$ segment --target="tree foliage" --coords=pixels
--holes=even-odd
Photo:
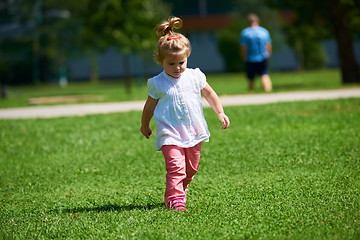
[[[230,26],[217,32],[217,40],[218,48],[224,60],[227,73],[228,72],[236,72],[243,71],[244,67],[243,62],[240,55],[239,44],[239,38],[241,30],[247,27],[247,23],[245,19],[233,18]]]
[[[123,68],[125,71],[125,75],[129,75],[129,68],[126,56],[132,53],[151,49],[153,45],[156,41],[153,29],[155,25],[168,15],[169,9],[159,0],[113,0],[101,1],[85,0],[79,13],[82,23],[81,33],[82,45],[90,60],[91,70],[91,79],[93,82],[97,81],[96,62],[96,50],[102,50],[110,46],[114,46],[125,55],[125,59]],[[128,88],[132,87],[127,84]],[[126,83],[131,80],[128,79]]]
[[[168,15],[168,8],[159,0],[113,0],[101,1],[85,0],[79,14],[82,21],[82,35],[84,39],[84,43],[93,48],[99,44],[98,40],[101,39],[103,42],[99,45],[104,46],[113,45],[118,47],[123,53],[130,53],[145,49],[151,48],[154,41],[153,27]]]
[[[22,30],[17,33],[0,39],[0,49],[11,46],[12,51],[5,56],[0,53],[0,62],[13,58],[14,63],[12,68],[8,68],[7,73],[0,72],[10,80],[14,81],[11,71],[15,71],[17,60],[12,57],[19,55],[17,44],[22,43],[28,50],[28,54],[22,58],[34,65],[28,68],[41,73],[46,72],[45,76],[49,76],[51,72],[56,72],[58,67],[71,58],[77,56],[90,55],[94,56],[111,46],[117,47],[124,55],[151,48],[155,42],[153,28],[157,23],[168,15],[169,11],[167,6],[160,0],[106,0],[102,1],[86,0],[81,1],[63,0],[15,0],[8,1],[4,11],[7,15],[6,22],[1,24],[15,25]],[[47,81],[42,77],[41,80]],[[31,72],[28,76],[32,76]]]
[[[300,43],[304,53],[309,48],[309,53],[316,57],[319,54],[313,54],[314,52],[311,48],[322,39],[329,37],[335,37],[338,47],[338,53],[342,75],[342,79],[343,83],[349,83],[360,82],[360,74],[359,67],[356,61],[354,53],[353,34],[359,33],[360,19],[360,5],[359,1],[353,0],[330,0],[308,1],[300,1],[284,0],[278,1],[272,0],[268,0],[268,4],[273,7],[282,11],[286,10],[294,13],[294,17],[285,28],[288,29],[290,43],[295,45]]]

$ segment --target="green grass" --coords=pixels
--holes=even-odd
[[[0,235],[5,239],[256,239],[360,239],[360,99],[285,103],[251,106],[231,107],[225,108],[233,123],[228,130],[220,130],[220,124],[211,109],[204,110],[212,134],[210,143],[204,143],[200,169],[189,189],[188,212],[169,212],[162,204],[165,184],[165,170],[161,152],[155,152],[153,139],[147,140],[138,132],[141,112],[50,119],[16,120],[0,120],[1,180]]]
[[[146,80],[141,84],[135,84],[130,94],[126,92],[122,80],[114,81],[102,81],[98,84],[92,84],[85,82],[79,83],[71,82],[68,87],[62,88],[56,85],[15,86],[10,87],[9,99],[0,99],[0,108],[28,106],[28,99],[36,97],[53,96],[82,95],[89,95],[102,96],[105,102],[114,101],[145,100],[147,95]],[[326,70],[301,72],[275,72],[271,74],[275,92],[301,90],[331,89],[342,88],[339,71],[334,69]],[[248,93],[247,88],[247,81],[244,74],[208,74],[208,81],[212,87],[216,90],[219,95],[223,95],[244,94]],[[256,83],[257,92],[263,92],[258,79]]]

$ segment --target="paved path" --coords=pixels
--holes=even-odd
[[[29,107],[5,109],[0,109],[0,119],[40,118],[52,118],[66,116],[80,116],[92,114],[105,114],[110,113],[142,110],[145,101],[133,101],[131,102],[121,102],[103,103],[81,104],[48,106]],[[347,89],[330,90],[314,91],[300,91],[296,92],[274,93],[254,94],[223,96],[220,97],[221,101],[224,106],[251,105],[273,103],[280,102],[299,101],[322,100],[327,99],[350,98],[360,98],[360,88],[351,88]],[[209,107],[206,101],[203,101],[204,107]]]

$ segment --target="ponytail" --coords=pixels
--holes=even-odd
[[[175,35],[174,29],[179,29],[182,27],[183,23],[181,19],[177,17],[170,17],[169,19],[160,24],[156,27],[156,31],[159,38],[160,37],[168,35]]]
[[[155,30],[159,38],[158,43],[158,50],[156,56],[156,60],[160,65],[167,54],[185,54],[187,58],[191,52],[191,47],[190,42],[185,36],[180,33],[175,32],[175,29],[179,29],[182,27],[183,23],[182,19],[178,17],[170,17],[169,19],[163,22],[156,27]]]

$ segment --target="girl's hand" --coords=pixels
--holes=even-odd
[[[151,138],[150,137],[152,134],[152,130],[150,126],[146,126],[148,127],[141,127],[140,130],[143,135],[147,138]]]
[[[226,113],[219,113],[218,116],[219,120],[220,120],[223,126],[221,129],[225,129],[229,127],[230,126],[230,122],[229,118],[224,114]]]

